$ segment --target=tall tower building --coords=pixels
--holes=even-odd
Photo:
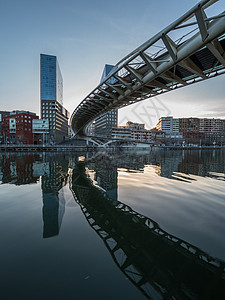
[[[112,135],[112,129],[113,127],[117,127],[118,121],[118,109],[115,109],[102,115],[96,119],[94,124],[95,130],[94,128],[95,132],[94,134],[97,136],[111,137]],[[101,83],[105,79],[114,67],[115,66],[111,65],[106,64],[104,68],[103,73],[101,79]],[[108,81],[109,83],[113,83],[114,79],[109,79]]]
[[[56,56],[41,54],[40,57],[40,83],[41,117],[43,119],[49,119],[49,144],[59,143],[63,141],[68,135],[68,125],[69,113],[63,106],[63,81],[57,58]]]

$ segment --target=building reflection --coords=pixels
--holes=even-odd
[[[144,172],[144,168],[148,165],[152,166],[158,176],[178,180],[191,180],[190,174],[203,177],[208,176],[217,178],[217,173],[221,180],[221,174],[225,174],[225,151],[218,150],[174,151],[169,151],[161,150],[163,151],[139,152],[141,153],[133,152],[108,153],[102,157],[93,153],[86,153],[86,165],[91,170],[95,170],[95,179],[104,190],[108,191],[108,195],[117,199],[116,195],[118,170],[122,169],[128,172]],[[43,194],[52,192],[57,194],[60,189],[65,185],[64,181],[69,167],[76,163],[79,153],[74,154],[76,155],[51,153],[46,154],[42,153],[37,154],[31,153],[9,153],[1,155],[0,162],[0,180],[2,184],[7,183],[18,185],[37,183],[41,177],[42,183]]]
[[[63,187],[71,180],[70,187],[76,201],[80,206],[89,224],[102,239],[116,264],[125,275],[147,298],[152,299],[159,298],[176,299],[225,299],[225,262],[210,256],[200,249],[172,235],[159,227],[155,221],[138,213],[118,200],[118,169],[122,169],[128,172],[143,172],[146,165],[152,165],[156,173],[160,176],[175,180],[181,180],[192,181],[191,175],[202,176],[208,176],[221,179],[225,169],[225,151],[203,151],[154,151],[146,153],[121,153],[114,155],[107,153],[100,157],[89,153],[86,157],[86,163],[77,163],[77,155],[59,154],[5,154],[0,157],[0,179],[2,183],[21,184],[28,184],[37,182],[41,180],[43,206],[42,210],[43,220],[43,238],[58,236],[65,211],[66,200],[63,193]],[[94,172],[93,182],[85,172],[85,167]],[[71,179],[68,172],[70,168],[74,170]]]
[[[43,238],[47,238],[58,235],[62,222],[65,210],[65,200],[62,188],[68,183],[68,168],[72,166],[72,159],[70,156],[61,154],[47,154],[43,153],[39,154],[21,153],[9,153],[7,154],[3,154],[0,161],[0,179],[3,184],[8,183],[18,185],[36,183],[41,180],[43,206],[42,210],[43,224]]]
[[[153,220],[136,212],[130,207],[117,200],[110,198],[104,190],[94,185],[92,181],[85,171],[85,164],[83,162],[76,165],[72,177],[71,190],[77,203],[78,203],[89,224],[101,238],[111,255],[115,263],[129,280],[149,299],[225,299],[225,262],[216,258],[210,256],[200,249],[191,244],[172,235],[159,227],[159,225]],[[91,168],[95,168],[94,163]]]
[[[65,211],[65,200],[62,188],[68,183],[68,174],[69,160],[68,156],[64,155],[48,155],[43,157],[43,160],[48,162],[48,172],[42,175],[41,180],[43,207],[42,211],[43,215],[43,224],[44,222],[43,231],[43,238],[47,238],[55,236],[59,234],[60,229]]]
[[[106,198],[117,203],[118,199],[118,170],[123,170],[127,172],[144,172],[145,166],[152,166],[157,175],[174,180],[180,180],[190,182],[197,179],[191,175],[202,176],[207,176],[222,180],[225,180],[225,151],[215,150],[187,151],[169,151],[133,152],[122,152],[114,154],[110,153],[97,153],[86,153],[86,165],[89,170],[93,170],[95,183],[104,191]],[[33,154],[35,153],[9,153],[1,155],[0,162],[0,180],[2,184],[8,183],[9,184],[21,185],[41,182],[43,207],[42,206],[43,226],[43,238],[48,238],[58,235],[60,230],[65,211],[66,200],[63,193],[63,188],[69,181],[68,169],[75,167],[79,154],[49,153]]]
[[[94,156],[88,158],[87,165],[89,169],[94,169],[93,165],[98,166],[97,169],[103,169],[112,170],[112,168],[122,169],[128,172],[144,172],[144,168],[148,165],[152,166],[156,174],[159,176],[175,180],[191,182],[196,179],[190,177],[193,175],[204,177],[208,176],[221,179],[221,174],[225,174],[225,151],[217,150],[195,150],[190,151],[186,150],[183,151],[177,150],[172,151],[159,150],[143,153],[131,152],[115,154],[111,156],[109,153],[110,160],[104,160],[104,163]],[[106,174],[105,178],[111,176]]]
[[[218,176],[215,174],[225,174],[225,164],[224,166],[225,158],[225,152],[218,150],[197,150],[195,151],[162,151],[154,154],[150,162],[154,167],[156,174],[160,176],[172,179],[191,182],[191,181],[195,180],[191,175],[206,177],[206,176],[215,178]]]
[[[0,174],[2,183],[9,183],[17,185],[22,185],[26,184],[35,183],[39,180],[39,175],[35,173],[33,167],[35,163],[38,164],[39,162],[39,155],[29,154],[20,153],[16,154],[12,154],[2,155],[2,157],[0,165]]]

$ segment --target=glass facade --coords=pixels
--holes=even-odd
[[[63,81],[60,69],[57,60],[56,56],[41,54],[41,100],[57,100],[62,106],[63,102]]]
[[[94,134],[97,136],[111,137],[112,135],[112,129],[113,127],[117,127],[118,123],[118,111],[119,110],[115,109],[102,115],[95,120],[94,127]],[[101,78],[101,82],[103,82],[105,79],[107,77],[114,67],[115,66],[111,65],[106,64],[104,68],[103,73]],[[112,84],[116,81],[115,80],[113,77],[106,81]]]
[[[40,57],[40,87],[41,109],[41,118],[49,121],[49,144],[59,143],[63,141],[68,135],[68,122],[69,114],[67,110],[63,106],[63,81],[57,58],[56,56],[41,54]]]
[[[116,66],[106,64],[104,68],[100,82],[102,83],[109,74],[115,67]],[[117,80],[114,78],[109,78],[111,79],[107,80],[107,82],[112,84]],[[117,72],[116,74],[118,74]]]
[[[56,57],[54,56],[45,55],[41,54],[41,100],[56,100]]]

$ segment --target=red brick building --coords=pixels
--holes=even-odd
[[[3,143],[8,144],[33,144],[34,140],[34,136],[32,130],[32,120],[34,119],[38,119],[38,116],[34,113],[27,111],[12,111],[9,116],[4,116],[2,122],[3,139]]]
[[[200,131],[200,119],[198,118],[179,118],[179,132],[188,133],[199,133]]]

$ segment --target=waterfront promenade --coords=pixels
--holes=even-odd
[[[143,149],[148,150],[156,149],[175,150],[190,150],[213,149],[225,149],[225,146],[220,146],[216,145],[212,146],[187,145],[183,146],[183,145],[179,146],[179,145],[166,145],[161,146],[157,145],[135,145],[131,144],[133,145],[113,146],[109,146],[105,147],[100,145],[101,146],[96,146],[90,145],[86,146],[68,145],[0,145],[0,152],[42,152],[40,151],[47,152],[61,152],[82,151],[90,151],[104,149],[109,149],[114,151],[127,150]]]

